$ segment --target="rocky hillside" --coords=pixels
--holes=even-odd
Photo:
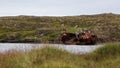
[[[20,16],[16,16],[0,17],[0,42],[27,42],[25,41],[32,42],[43,42],[52,41],[52,43],[61,32],[62,32],[63,28],[64,28],[69,32],[73,32],[73,33],[77,30],[82,28],[86,28],[91,30],[95,34],[99,37],[99,41],[102,42],[119,41],[120,41],[120,16],[119,14],[105,13],[106,14],[89,15],[71,16],[58,17],[54,17],[42,16],[43,17],[35,16],[26,16],[22,15]],[[63,25],[64,23],[64,26]]]

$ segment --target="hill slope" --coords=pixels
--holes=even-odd
[[[22,15],[20,16],[16,16],[0,17],[0,41],[3,42],[23,42],[27,40],[28,41],[39,41],[43,42],[48,41],[54,41],[55,39],[58,35],[63,29],[62,24],[64,24],[64,28],[69,32],[73,32],[73,33],[77,30],[81,28],[85,28],[89,29],[94,32],[94,33],[98,35],[99,39],[100,37],[102,42],[115,41],[120,41],[120,16],[119,14],[115,14],[109,13],[107,14],[90,15],[72,16],[57,17],[53,17],[41,16],[43,17],[35,16],[26,16]]]

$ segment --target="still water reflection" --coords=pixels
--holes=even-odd
[[[34,48],[39,48],[45,46],[51,46],[64,49],[68,51],[68,52],[75,53],[85,53],[90,52],[94,50],[100,46],[101,45],[92,45],[94,46],[88,45],[81,45],[83,46],[77,45],[69,45],[55,44],[35,44],[21,43],[0,43],[0,52],[4,52],[10,50],[17,50],[28,51]]]

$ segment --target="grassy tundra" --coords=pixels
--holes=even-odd
[[[62,32],[63,28],[64,28],[69,32],[70,32],[74,33],[77,29],[84,28],[90,29],[95,34],[100,38],[101,38],[100,41],[103,42],[120,41],[120,16],[119,14],[115,14],[110,13],[106,14],[90,15],[73,16],[55,17],[49,17],[45,16],[41,17],[37,16],[26,16],[22,15],[20,16],[16,16],[0,17],[0,42],[27,42],[25,41],[35,42],[54,41],[58,35],[59,34]],[[63,23],[64,25],[64,27],[61,26]]]
[[[52,47],[45,47],[38,49],[34,49],[29,52],[16,51],[12,50],[14,51],[4,52],[6,53],[0,53],[0,68],[120,68],[120,43],[106,43],[108,44],[103,44],[105,45],[101,47],[92,52],[84,54],[73,54],[61,49],[59,49]]]

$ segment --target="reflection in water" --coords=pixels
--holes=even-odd
[[[55,44],[34,44],[20,43],[0,43],[0,52],[4,52],[10,50],[17,50],[28,51],[32,49],[33,48],[39,48],[45,46],[52,46],[64,49],[72,53],[84,53],[92,51],[99,47],[101,45],[97,45],[91,46],[92,45],[88,46],[90,45],[84,45],[80,46],[76,45],[69,45]]]

